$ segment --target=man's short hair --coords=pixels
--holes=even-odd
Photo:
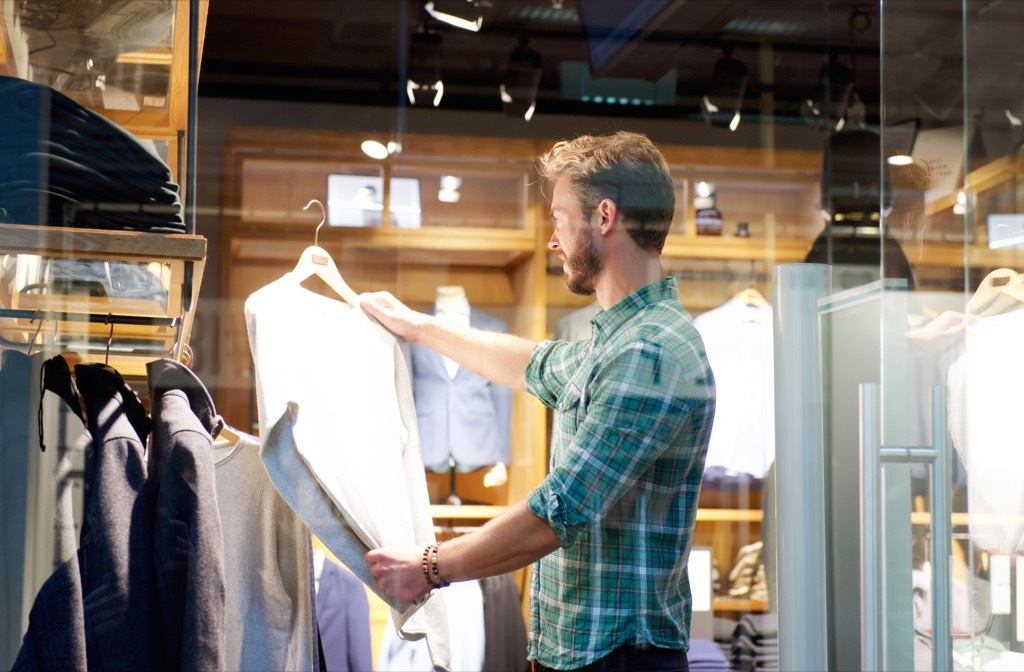
[[[675,195],[668,165],[663,155],[644,134],[620,131],[610,135],[596,136],[586,135],[557,143],[539,159],[538,169],[542,177],[553,183],[563,176],[568,176],[570,189],[585,216],[589,218],[599,203],[607,197],[617,205],[625,227],[633,240],[642,249],[661,252],[675,212]]]

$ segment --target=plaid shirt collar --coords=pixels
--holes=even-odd
[[[650,305],[664,301],[679,300],[678,288],[674,277],[670,277],[663,280],[651,283],[632,293],[610,308],[600,312],[591,320],[595,344],[599,345],[612,335],[627,321],[635,316],[638,310]]]

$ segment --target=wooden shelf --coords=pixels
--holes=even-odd
[[[181,234],[165,234],[125,231],[115,231],[75,228],[6,224],[2,228],[3,237],[0,241],[0,248],[7,254],[23,253],[67,257],[115,260],[119,259],[134,260],[145,258],[153,260],[170,259],[201,261],[205,260],[207,242],[204,236]]]
[[[1016,177],[1020,169],[1018,158],[1014,156],[1004,156],[972,171],[967,175],[964,181],[963,191],[972,194],[980,194],[1005,182]],[[957,202],[959,189],[926,205],[925,214],[929,216],[935,215],[952,209]]]
[[[520,230],[466,229],[442,228],[404,229],[382,227],[370,229],[322,229],[318,243],[340,261],[346,254],[361,255],[362,261],[387,265],[401,264],[478,266],[503,268],[511,266],[533,254],[536,244],[533,232]],[[244,224],[240,226],[232,242],[231,257],[236,262],[294,262],[305,247],[313,243],[312,229],[303,225],[299,230],[293,225]]]
[[[718,509],[700,508],[697,513],[697,522],[761,522],[763,518],[763,512],[759,509]]]
[[[813,241],[804,239],[780,239],[768,240],[761,238],[743,238],[678,234],[669,234],[663,252],[663,257],[668,258],[746,261],[758,261],[774,263],[791,263],[803,261]]]
[[[769,605],[767,601],[716,597],[712,601],[713,611],[746,612],[765,612],[769,611]]]
[[[0,333],[11,343],[24,344],[36,339],[43,321],[50,321],[46,328],[76,341],[74,352],[88,361],[107,361],[125,376],[145,376],[145,363],[189,342],[195,311],[195,306],[205,266],[207,240],[202,236],[7,224],[0,224],[0,255],[36,255],[43,258],[78,260],[97,260],[129,264],[159,264],[165,268],[156,277],[162,278],[165,298],[138,298],[76,294],[20,292],[20,287],[10,288],[0,295],[0,308],[40,315],[40,320],[13,315],[0,320]],[[178,319],[178,325],[144,324],[109,325],[105,322],[83,321],[75,315]],[[55,320],[42,317],[50,314],[61,316]]]

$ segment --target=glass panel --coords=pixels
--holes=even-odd
[[[8,24],[13,52],[23,60],[16,60],[17,73],[24,78],[53,88],[80,104],[95,110],[139,111],[144,110],[166,111],[169,107],[174,21],[177,3],[173,0],[148,0],[143,3],[117,2],[63,2],[51,0],[4,4],[16,6],[14,22]]]
[[[1013,286],[1024,262],[1017,241],[1020,208],[1017,185],[1019,134],[1017,103],[1003,84],[1020,52],[1010,27],[1024,19],[1024,7],[1017,3],[964,2],[883,3],[883,98],[887,112],[882,125],[883,167],[891,177],[890,212],[883,223],[914,268],[918,290],[908,305],[909,442],[914,446],[932,442],[930,387],[941,385],[947,398],[948,418],[937,428],[952,466],[951,482],[930,486],[934,466],[912,465],[914,634],[915,669],[932,669],[933,648],[951,640],[951,651],[941,648],[933,653],[964,669],[1021,665],[1015,567],[1021,543],[1018,522],[1024,509],[1018,496],[1022,466],[1016,463],[1011,393],[1022,376],[1013,354],[1022,336]],[[943,499],[952,503],[952,547],[933,552],[929,542],[937,533],[930,513],[943,510]],[[930,605],[947,600],[950,605],[948,632],[935,631]],[[950,40],[928,42],[922,19],[942,28]],[[949,577],[932,586],[931,570],[948,558]],[[894,252],[883,257],[886,276],[903,262]],[[889,376],[902,375],[897,364],[886,358],[883,372]]]

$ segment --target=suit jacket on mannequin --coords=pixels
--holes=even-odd
[[[425,345],[413,343],[406,347],[425,466],[435,471],[447,471],[451,457],[464,471],[497,463],[510,464],[512,390],[507,387],[493,383],[463,367],[450,376],[443,357]],[[507,322],[473,308],[470,317],[470,327],[502,333],[509,331]]]

